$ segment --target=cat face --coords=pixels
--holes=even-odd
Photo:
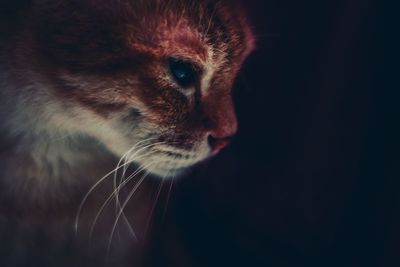
[[[226,145],[237,130],[237,122],[231,96],[231,88],[241,65],[253,47],[253,38],[239,6],[229,1],[168,1],[116,1],[112,4],[98,0],[78,2],[72,1],[67,4],[49,9],[38,24],[38,49],[45,60],[43,64],[53,71],[51,77],[54,95],[64,106],[64,110],[73,117],[82,131],[100,140],[109,149],[120,157],[131,148],[130,159],[155,174],[162,176],[170,176],[215,154]]]

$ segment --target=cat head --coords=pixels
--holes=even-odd
[[[127,0],[111,1],[91,0],[73,1],[45,1],[37,8],[35,41],[37,52],[52,84],[52,94],[63,106],[63,112],[77,122],[81,131],[98,139],[111,151],[120,156],[130,150],[130,159],[157,175],[169,176],[215,154],[226,145],[237,130],[237,122],[231,95],[232,86],[241,65],[253,48],[253,36],[240,6],[234,1],[218,1],[206,0],[194,1],[172,0]]]

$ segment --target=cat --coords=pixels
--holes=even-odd
[[[127,164],[132,163],[138,169],[137,173],[144,173],[164,179],[182,175],[191,167],[215,155],[228,144],[237,131],[238,126],[231,95],[233,83],[244,61],[254,48],[254,34],[240,4],[231,0],[107,0],[32,0],[23,2],[14,15],[5,17],[1,27],[0,62],[0,184],[2,214],[6,217],[16,213],[26,213],[42,222],[42,217],[60,219],[60,208],[66,213],[67,222],[72,217],[69,212],[77,208],[77,199],[81,200],[91,185],[110,182],[111,171],[120,160],[118,168],[126,170]]]

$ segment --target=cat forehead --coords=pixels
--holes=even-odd
[[[170,25],[160,24],[151,29],[151,34],[141,33],[138,34],[138,30],[130,30],[128,26],[127,43],[128,47],[134,51],[159,57],[164,57],[175,56],[185,58],[189,58],[197,62],[203,62],[207,61],[211,47],[197,29],[188,25],[186,22],[181,22],[175,25]],[[141,29],[148,31],[150,26],[145,26]]]
[[[212,59],[218,61],[227,56],[235,60],[246,57],[250,53],[254,46],[254,40],[253,35],[248,24],[240,17],[235,18],[225,10],[216,11],[201,18],[190,16],[190,14],[182,14],[178,17],[175,12],[164,16],[155,16],[150,19],[142,19],[139,24],[131,25],[127,25],[127,39],[128,47],[135,51],[162,57],[175,56],[185,58],[189,58],[200,63],[204,63]]]
[[[142,1],[138,0],[117,0],[113,1],[99,0],[62,1],[63,5],[57,5],[53,2],[44,8],[39,8],[35,17],[38,18],[38,24],[34,26],[38,36],[36,40],[41,48],[41,52],[50,60],[69,67],[70,69],[81,70],[100,67],[108,64],[131,59],[142,55],[160,59],[173,56],[184,59],[188,59],[201,65],[212,62],[229,61],[234,65],[239,65],[252,48],[252,34],[241,10],[229,5],[221,4],[225,1],[218,1],[219,5],[215,5],[216,1],[206,0],[193,1],[173,0],[160,1],[161,5],[156,7],[149,4],[155,0]],[[96,5],[86,5],[88,1],[95,1]]]

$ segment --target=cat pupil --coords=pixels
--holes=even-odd
[[[196,73],[192,64],[188,62],[182,61],[174,58],[170,58],[172,59],[169,59],[169,67],[172,75],[175,80],[180,86],[185,87],[191,86],[195,84],[196,78]]]

